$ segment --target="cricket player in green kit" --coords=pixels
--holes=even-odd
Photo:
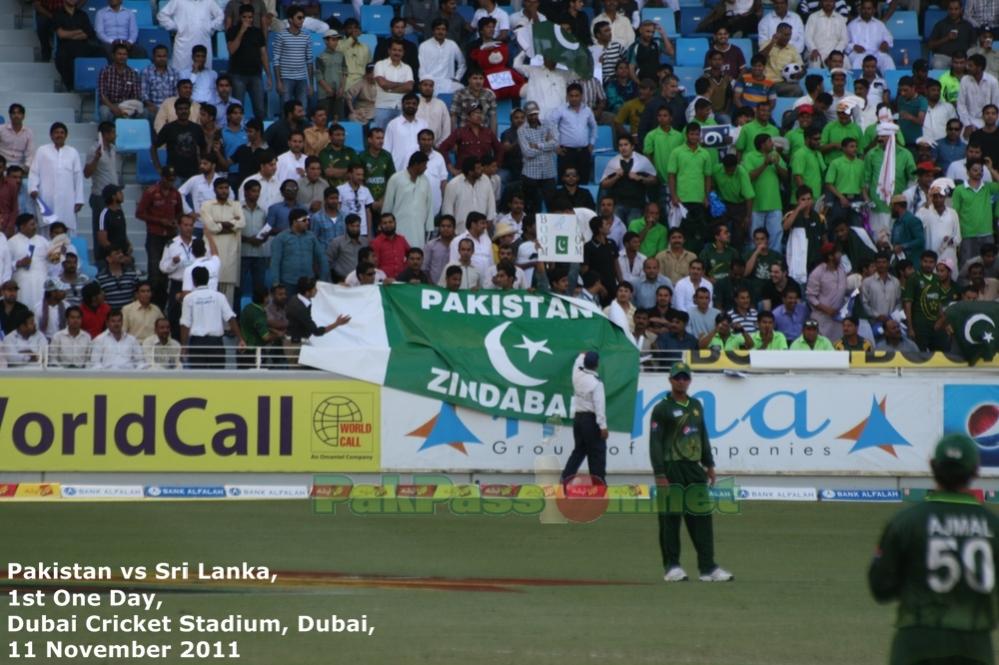
[[[874,596],[881,603],[899,599],[896,634],[891,647],[890,665],[994,665],[995,659],[990,633],[996,627],[998,599],[994,554],[998,542],[999,518],[966,491],[976,474],[979,461],[977,444],[965,435],[947,435],[937,444],[931,466],[938,488],[925,502],[902,511],[891,520],[885,529],[869,571],[869,585]]]
[[[681,486],[685,492],[708,492],[708,485],[715,482],[714,460],[705,426],[703,404],[688,395],[692,372],[687,364],[679,362],[672,365],[669,375],[671,391],[652,411],[650,425],[650,458],[656,481],[658,502],[659,538],[665,572],[664,580],[668,582],[686,581],[688,577],[680,564],[680,539],[681,517],[685,523],[698,555],[699,580],[707,582],[730,581],[735,577],[714,562],[713,528],[711,514],[695,515],[685,509],[685,505],[667,508],[666,498],[670,484]]]

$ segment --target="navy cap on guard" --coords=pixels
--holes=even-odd
[[[599,361],[599,356],[597,352],[593,351],[585,352],[583,363],[584,367],[592,370],[597,368]]]

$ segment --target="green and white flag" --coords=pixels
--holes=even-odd
[[[448,291],[435,287],[408,285],[341,287],[322,283],[312,306],[312,317],[320,326],[334,321],[339,314],[350,314],[352,321],[302,347],[300,362],[305,365],[505,417],[545,422],[562,422],[570,418],[572,365],[582,351],[595,350],[601,354],[599,372],[605,387],[609,430],[632,431],[639,364],[638,351],[625,332],[610,322],[597,308],[581,300],[521,291]]]
[[[999,320],[999,303],[983,301],[965,301],[952,304],[947,308],[945,316],[953,331],[963,356],[972,365],[980,358],[991,362],[999,349],[999,332],[996,327]]]
[[[594,72],[592,55],[587,47],[579,42],[571,32],[563,31],[560,25],[551,20],[532,24],[534,54],[551,57],[581,78],[588,79],[593,77]]]

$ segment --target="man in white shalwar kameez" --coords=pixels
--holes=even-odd
[[[430,181],[424,174],[427,168],[428,159],[426,154],[418,150],[410,156],[407,168],[390,177],[386,190],[382,212],[395,214],[398,233],[404,237],[411,247],[422,247],[426,241],[426,234],[434,229],[434,205]]]
[[[242,212],[241,204],[232,199],[228,179],[219,176],[214,183],[215,198],[204,203],[201,209],[201,217],[206,234],[210,234],[214,240],[215,252],[221,263],[218,277],[219,291],[223,293],[232,307],[236,288],[239,284],[240,274],[241,231],[246,225]]]
[[[848,33],[849,37],[848,54],[852,68],[861,69],[863,65],[863,60],[868,54],[876,57],[878,61],[878,69],[882,72],[895,69],[895,65],[890,54],[882,50],[882,45],[886,44],[886,50],[893,45],[893,38],[884,23],[874,17],[874,9],[875,5],[873,0],[864,0],[860,8],[860,15],[848,24]]]
[[[41,146],[36,152],[28,178],[28,192],[32,199],[42,201],[54,213],[54,219],[64,223],[72,236],[78,227],[76,214],[82,207],[85,200],[84,194],[83,171],[80,155],[76,149],[66,145],[68,130],[62,122],[55,122],[50,129],[50,136],[52,143]]]
[[[212,0],[171,0],[157,13],[157,20],[160,26],[170,32],[177,32],[174,41],[171,65],[178,71],[185,71],[192,68],[192,48],[197,45],[205,46],[208,51],[206,69],[212,69],[212,36],[214,32],[223,28],[224,15],[218,4]]]
[[[17,233],[9,239],[8,246],[13,267],[13,279],[19,284],[18,300],[32,311],[37,310],[43,301],[45,281],[48,277],[48,264],[46,258],[49,248],[49,241],[38,234],[35,217],[29,213],[22,213],[16,220]]]
[[[962,240],[959,219],[954,209],[946,205],[946,193],[935,181],[930,190],[931,205],[919,209],[917,216],[923,224],[925,235],[925,249],[937,252],[939,260],[949,259],[957,266],[957,249]]]

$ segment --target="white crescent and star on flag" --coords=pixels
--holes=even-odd
[[[991,344],[995,338],[994,334],[996,327],[994,320],[989,316],[983,313],[978,313],[968,318],[965,324],[963,333],[966,341],[973,344]],[[978,339],[973,336],[975,325],[983,322],[987,322],[989,327]]]
[[[510,358],[502,340],[503,334],[513,322],[507,321],[491,329],[485,337],[484,344],[489,361],[497,373],[504,379],[512,384],[527,387],[536,387],[547,383],[548,379],[542,379],[531,376],[516,366]],[[512,346],[527,351],[529,363],[533,362],[536,356],[540,353],[554,355],[548,345],[548,340],[532,340],[521,334],[522,343]]]

